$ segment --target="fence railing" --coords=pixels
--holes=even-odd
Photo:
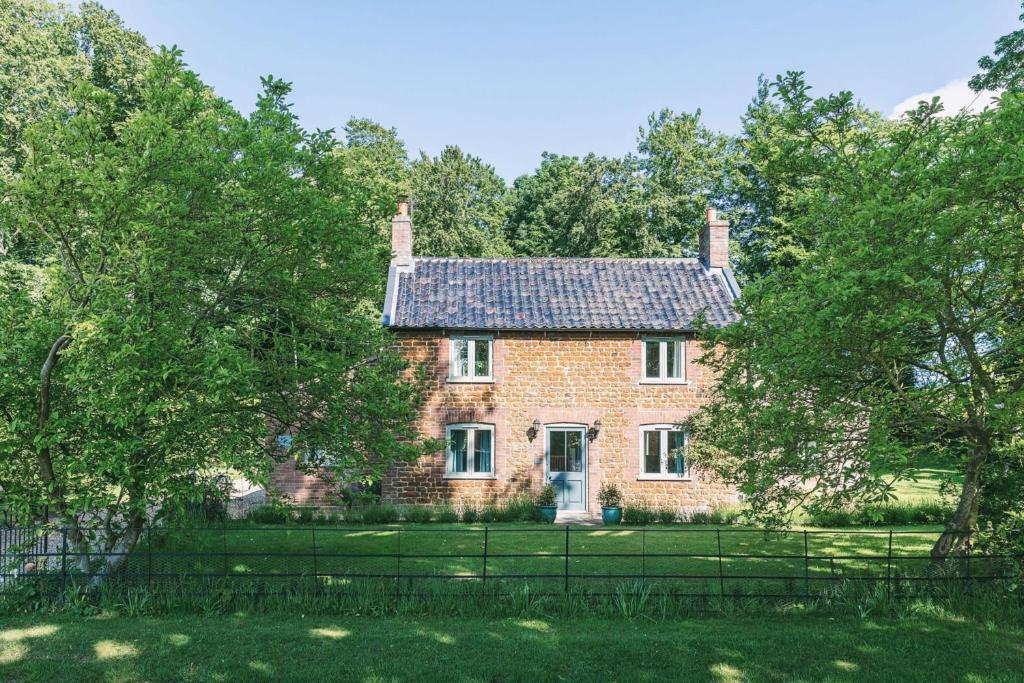
[[[936,563],[927,553],[938,532],[900,531],[801,531],[782,533],[761,530],[676,527],[657,528],[523,527],[352,527],[310,526],[252,527],[225,525],[195,528],[149,528],[131,552],[82,553],[71,543],[66,529],[24,528],[6,530],[0,541],[0,575],[4,580],[37,576],[63,588],[68,582],[107,576],[110,560],[122,560],[116,572],[119,579],[151,583],[167,579],[287,580],[310,579],[329,585],[344,585],[355,580],[380,580],[394,583],[399,591],[412,591],[423,582],[472,582],[505,587],[527,583],[545,593],[566,592],[576,586],[595,593],[611,592],[625,580],[642,581],[657,593],[686,596],[811,598],[840,581],[873,582],[895,596],[917,582],[954,582],[969,586],[1019,577],[1022,556],[994,556],[973,552],[968,538],[965,552]]]

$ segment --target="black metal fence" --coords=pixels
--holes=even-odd
[[[0,580],[7,582],[28,577],[43,578],[55,586],[107,576],[110,561],[118,562],[118,579],[150,583],[168,579],[286,580],[311,579],[326,585],[344,586],[360,579],[393,582],[400,591],[413,591],[424,582],[467,582],[504,587],[527,584],[544,593],[567,592],[575,586],[596,594],[612,592],[625,581],[641,581],[659,595],[720,597],[811,598],[842,581],[871,582],[895,597],[922,583],[967,586],[1019,579],[1022,556],[993,556],[973,551],[968,538],[964,552],[937,563],[927,554],[938,532],[910,531],[805,531],[782,533],[761,530],[688,527],[619,528],[581,527],[354,527],[308,526],[251,527],[228,525],[198,528],[150,528],[131,552],[83,553],[77,550],[66,529],[20,528],[5,530],[0,539]]]

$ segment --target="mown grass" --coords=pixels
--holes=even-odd
[[[453,618],[279,617],[237,615],[208,617],[120,618],[16,617],[0,623],[0,680],[27,683],[38,681],[389,681],[713,681],[970,681],[979,683],[1019,681],[1024,673],[1024,630],[1011,626],[994,627],[941,617],[890,619],[833,618],[815,615],[700,618],[661,623],[584,618],[567,620],[542,617],[493,620]]]

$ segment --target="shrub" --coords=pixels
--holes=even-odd
[[[545,484],[537,498],[536,504],[542,506],[548,506],[555,505],[556,501],[556,492],[555,487],[549,483]]]
[[[311,508],[307,507],[298,508],[293,511],[293,514],[295,521],[301,524],[308,525],[313,523],[315,511]]]
[[[371,505],[362,509],[361,514],[362,522],[368,524],[391,524],[399,521],[400,517],[399,511],[395,507],[388,505]]]
[[[604,482],[598,492],[598,502],[603,507],[619,507],[621,504],[621,493],[615,485],[609,482]]]
[[[287,509],[282,506],[274,504],[268,504],[253,508],[249,513],[248,517],[253,523],[262,524],[285,524],[288,520],[288,514]]]
[[[719,525],[731,525],[738,522],[742,514],[742,508],[735,505],[714,506],[709,513],[709,523]]]
[[[674,524],[677,520],[677,515],[674,509],[663,508],[659,508],[656,513],[657,522],[660,524]]]
[[[489,504],[480,511],[479,516],[479,520],[481,523],[488,524],[503,521],[503,513],[501,508],[494,504]]]
[[[533,497],[529,495],[516,495],[503,502],[501,506],[502,514],[502,521],[509,522],[524,522],[539,521],[540,517],[537,500]]]
[[[477,523],[480,519],[480,511],[475,507],[464,507],[461,516],[461,520],[463,523],[470,524]]]
[[[433,517],[433,513],[431,509],[424,507],[413,507],[405,509],[404,520],[413,523],[428,523],[432,521]]]
[[[712,523],[712,513],[707,511],[692,511],[688,517],[688,522],[692,524],[699,524],[706,525]]]
[[[871,526],[899,526],[917,524],[940,524],[945,522],[953,512],[951,508],[937,501],[925,501],[913,503],[889,503],[866,506],[860,509],[851,511],[841,510],[827,510],[811,512],[808,519],[812,525],[824,527]]]
[[[626,505],[623,510],[623,521],[626,525],[637,526],[647,526],[656,522],[656,513],[650,508],[644,505]]]
[[[459,514],[449,505],[444,505],[439,507],[435,518],[438,523],[454,523],[459,521]]]

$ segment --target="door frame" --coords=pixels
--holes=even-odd
[[[550,483],[550,435],[552,430],[563,431],[577,431],[581,433],[582,457],[582,469],[580,473],[583,479],[583,511],[589,511],[589,461],[588,428],[587,423],[563,422],[544,424],[544,485]]]

